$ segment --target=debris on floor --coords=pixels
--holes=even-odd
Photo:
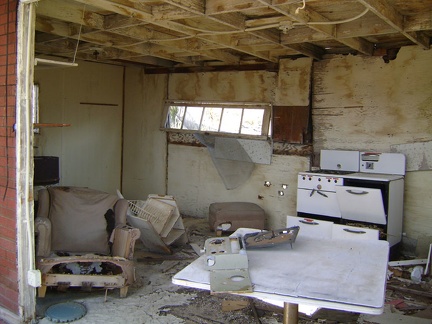
[[[207,219],[183,217],[188,243],[179,242],[171,246],[173,254],[160,254],[149,252],[144,245],[137,242],[134,255],[136,263],[136,281],[129,288],[127,298],[119,298],[118,290],[94,289],[90,292],[74,289],[63,291],[48,288],[45,298],[38,298],[36,311],[40,324],[52,323],[44,313],[51,305],[71,301],[79,303],[87,309],[86,315],[72,323],[86,323],[97,324],[122,323],[181,324],[214,324],[223,323],[248,324],[252,323],[273,324],[283,323],[283,308],[272,305],[259,300],[236,295],[220,293],[213,295],[207,291],[173,285],[171,280],[174,275],[198,257],[207,239],[216,235],[210,231]],[[396,323],[423,324],[432,322],[432,299],[431,278],[423,276],[418,284],[411,279],[412,266],[408,267],[391,267],[387,285],[385,313],[381,315],[369,315],[325,309],[320,309],[310,315],[299,313],[299,324],[329,324],[344,323],[353,324],[357,323],[368,324],[377,323],[381,324]]]
[[[432,279],[424,275],[425,269],[414,262],[405,261],[399,266],[394,266],[394,262],[390,262],[388,278],[384,313],[378,316],[366,315],[360,315],[358,323],[391,324],[395,323],[406,324],[432,324],[432,308],[431,304],[432,298]],[[421,270],[420,273],[413,275],[414,270]]]

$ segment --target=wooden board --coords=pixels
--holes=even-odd
[[[310,110],[308,106],[273,106],[273,140],[282,142],[302,144],[306,143],[309,137],[309,114]]]

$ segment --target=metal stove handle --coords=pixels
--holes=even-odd
[[[328,196],[319,190],[315,189],[312,189],[310,195],[311,198],[312,196],[315,192],[316,192],[322,196],[326,197],[327,199],[328,197]]]
[[[318,190],[317,189],[317,193],[320,194],[320,195],[325,197],[328,198],[328,196],[322,192]]]
[[[346,228],[343,229],[343,230],[350,233],[357,234],[365,234],[366,232],[362,230],[354,230]]]
[[[311,225],[318,225],[320,224],[312,220],[311,221],[303,220],[299,220],[299,222],[304,224]]]
[[[357,191],[348,189],[348,190],[345,191],[351,194],[358,195],[364,195],[370,193],[366,191]]]

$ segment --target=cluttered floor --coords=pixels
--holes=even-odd
[[[283,323],[283,309],[256,299],[228,294],[211,294],[207,291],[177,286],[171,283],[171,278],[198,257],[197,247],[202,248],[206,239],[216,235],[210,231],[207,219],[186,217],[182,219],[186,228],[187,243],[173,246],[174,253],[170,255],[160,255],[148,252],[138,241],[135,249],[136,271],[136,282],[130,287],[126,298],[119,298],[119,290],[96,290],[89,292],[71,289],[66,291],[48,290],[45,298],[38,298],[36,311],[39,323],[52,323],[45,311],[52,305],[67,301],[74,301],[82,305],[85,310],[85,315],[73,323],[164,323],[168,324],[183,323],[225,323],[248,324],[253,323],[270,324]],[[385,311],[382,315],[369,315],[324,309],[320,309],[310,314],[299,313],[299,324],[323,323],[390,323],[424,324],[432,322],[432,277],[425,277],[419,282],[414,282],[411,277],[412,266],[389,268],[388,276]]]

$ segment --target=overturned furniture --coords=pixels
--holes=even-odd
[[[140,239],[144,246],[151,252],[166,254],[170,254],[173,252],[170,246],[177,241],[182,241],[184,244],[186,239],[185,229],[181,215],[174,197],[167,195],[150,194],[146,201],[130,200],[127,216],[128,223],[140,230],[141,234]]]
[[[76,187],[49,187],[39,191],[39,203],[35,226],[37,237],[37,266],[42,274],[42,283],[38,290],[39,297],[44,297],[48,286],[53,286],[63,289],[70,287],[81,287],[86,290],[93,288],[120,289],[120,297],[126,297],[129,285],[135,281],[135,268],[133,258],[135,242],[140,236],[140,230],[126,225],[126,215],[128,202],[113,195],[92,189]]]

